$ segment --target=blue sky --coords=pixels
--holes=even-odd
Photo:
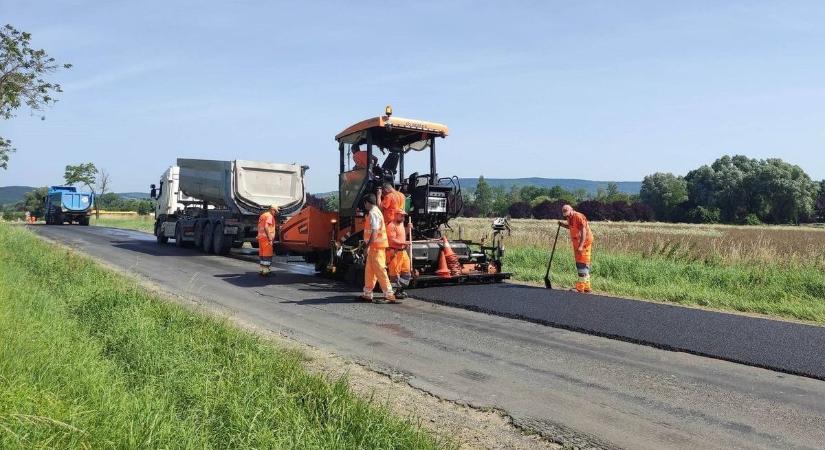
[[[336,189],[337,151],[333,136],[351,123],[380,114],[388,102],[397,115],[447,123],[452,133],[438,148],[441,175],[504,177],[538,176],[606,180],[637,180],[658,170],[682,174],[723,154],[776,157],[801,165],[815,179],[825,179],[825,2],[647,1],[396,2],[56,1],[0,0],[0,21],[32,33],[34,44],[75,67],[54,76],[66,90],[43,121],[25,111],[0,125],[0,135],[13,140],[19,151],[13,155],[8,172],[0,172],[0,185],[44,185],[60,182],[65,164],[91,161],[110,172],[116,191],[144,191],[177,156],[222,159],[247,159],[308,164],[308,190],[318,192]]]

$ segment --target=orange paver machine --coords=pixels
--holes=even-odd
[[[338,212],[323,211],[315,206],[307,206],[280,226],[279,250],[302,255],[306,261],[315,263],[316,271],[343,277],[356,284],[363,282],[363,198],[370,193],[376,193],[385,182],[391,182],[406,198],[407,221],[410,225],[408,237],[412,244],[408,249],[413,270],[412,287],[438,283],[499,282],[511,276],[502,271],[503,239],[509,231],[507,220],[502,218],[493,220],[491,238],[478,243],[459,238],[448,242],[444,235],[450,220],[459,215],[464,205],[458,177],[439,177],[436,164],[436,139],[448,136],[448,126],[431,122],[394,117],[388,105],[384,115],[358,122],[336,135],[339,154]],[[407,165],[427,163],[427,167],[406,175]],[[356,150],[366,153],[366,159],[363,154],[353,160],[353,154]]]

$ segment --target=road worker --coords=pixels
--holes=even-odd
[[[276,236],[276,229],[277,217],[279,210],[277,206],[273,204],[265,211],[259,217],[257,228],[258,234],[257,234],[259,257],[260,271],[260,275],[265,277],[270,275],[271,271],[272,258],[273,254],[273,247]]]
[[[360,149],[360,146],[356,145],[352,145],[352,155],[353,161],[355,165],[355,169],[363,169],[367,168],[368,162],[367,156],[367,152]],[[378,160],[377,157],[373,156],[373,160],[376,164]]]
[[[394,220],[394,216],[396,211],[404,209],[406,198],[403,193],[396,190],[391,182],[385,181],[382,186],[382,190],[380,200],[380,207],[385,223],[390,225]]]
[[[590,275],[591,267],[591,256],[593,240],[593,235],[587,219],[582,213],[576,211],[569,205],[562,206],[562,213],[567,222],[559,221],[559,225],[569,230],[573,247],[576,267],[578,274],[578,280],[575,286],[576,292],[591,293],[591,287]]]
[[[367,194],[364,199],[365,209],[368,213],[365,218],[364,229],[364,250],[366,258],[365,265],[365,282],[361,299],[378,303],[382,303],[373,297],[373,292],[377,281],[380,286],[386,301],[392,303],[396,302],[387,272],[386,257],[386,250],[388,246],[387,229],[383,216],[378,206],[375,194]]]
[[[389,279],[395,290],[395,296],[398,298],[406,298],[405,288],[409,285],[411,278],[411,263],[408,251],[410,244],[409,238],[410,225],[406,222],[407,212],[402,208],[396,210],[393,216],[393,221],[387,225],[388,244],[387,253],[387,262]]]

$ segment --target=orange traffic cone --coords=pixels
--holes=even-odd
[[[453,276],[460,275],[462,271],[462,267],[458,258],[455,254],[450,245],[446,237],[442,237],[442,241],[443,251],[448,268]]]
[[[438,270],[434,273],[439,277],[444,278],[448,278],[452,275],[447,265],[444,249],[441,249],[439,257],[439,265]]]

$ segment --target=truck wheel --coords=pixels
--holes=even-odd
[[[202,248],[203,242],[202,243],[203,237],[203,221],[197,221],[194,226],[194,246],[197,248]]]
[[[158,244],[167,244],[168,242],[168,237],[163,234],[163,230],[160,226],[161,222],[160,221],[156,221],[155,226],[155,230],[156,240]]]
[[[183,235],[182,226],[177,224],[175,232],[175,245],[178,247],[184,248],[185,247],[189,247],[189,242],[188,244],[185,240],[184,242]]]
[[[213,243],[212,224],[207,222],[204,226],[203,229],[202,248],[203,252],[208,254],[213,253]]]
[[[83,226],[88,226],[90,222],[90,220],[89,216],[84,216],[79,220],[79,224]]]
[[[214,253],[220,255],[226,255],[230,253],[231,245],[233,240],[231,236],[224,235],[224,228],[222,224],[218,224],[214,227],[213,238]]]
[[[54,217],[55,223],[57,225],[63,225],[64,223],[64,219],[62,213],[56,213]]]

